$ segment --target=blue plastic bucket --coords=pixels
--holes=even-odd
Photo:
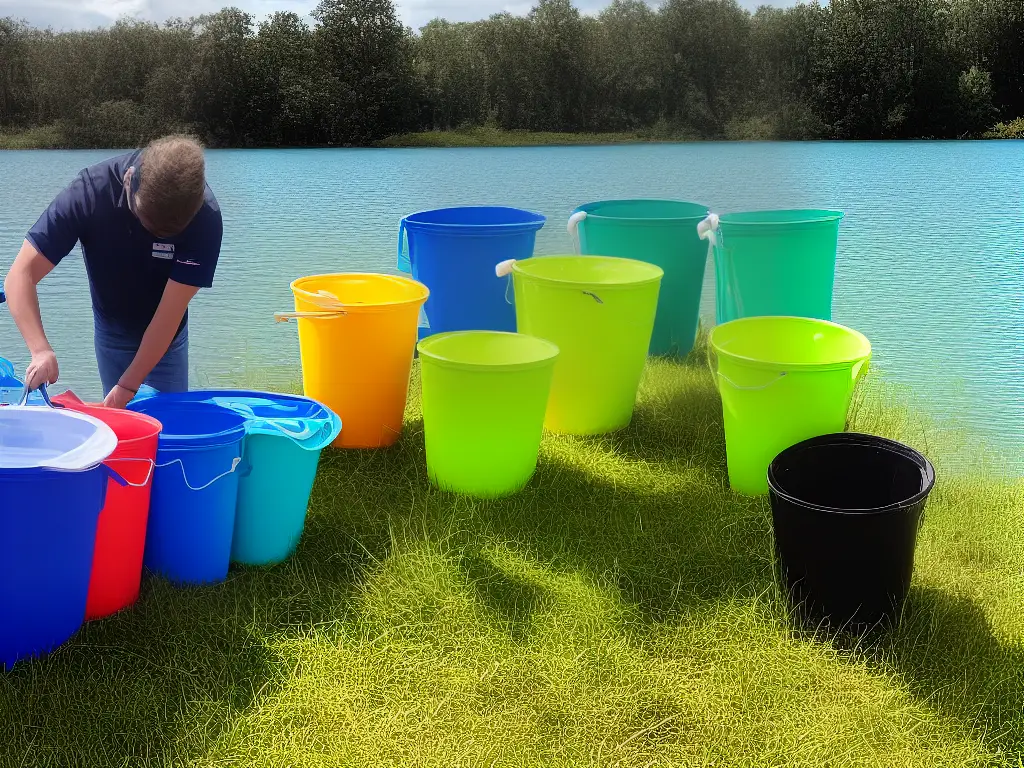
[[[0,408],[0,665],[9,669],[18,661],[50,652],[73,636],[84,622],[98,520],[112,473],[100,462],[114,450],[118,441],[109,427],[89,417],[43,408],[11,407]]]
[[[23,387],[23,383],[17,378],[13,364],[0,356],[0,405],[10,405],[17,404],[21,397]]]
[[[497,264],[510,259],[521,260],[532,257],[537,233],[546,223],[545,217],[539,213],[508,207],[469,206],[425,211],[408,215],[400,223],[397,267],[428,287],[430,294],[425,306],[427,330],[421,332],[421,338],[431,334],[457,331],[480,330],[516,332],[515,308],[505,299],[507,281],[494,281],[494,271]],[[407,236],[408,250],[404,247]]]
[[[210,403],[175,402],[152,398],[131,403],[131,409],[157,419],[165,427],[159,439],[144,560],[147,570],[176,584],[193,585],[217,583],[226,579],[229,567],[240,476],[245,470],[242,460],[246,426],[245,417]]]
[[[325,406],[309,398],[261,392],[218,390],[209,390],[156,396],[158,401],[208,403],[232,410],[246,418],[247,436],[243,463],[249,468],[247,474],[240,479],[231,555],[231,561],[245,565],[273,565],[283,561],[293,554],[303,534],[309,501],[322,450],[337,438],[342,428],[340,418]]]

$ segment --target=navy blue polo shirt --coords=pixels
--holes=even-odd
[[[141,152],[135,151],[86,168],[60,193],[25,237],[43,256],[56,266],[80,241],[89,278],[94,313],[98,319],[141,341],[156,312],[168,280],[200,288],[211,287],[220,252],[223,232],[220,207],[211,189],[207,185],[205,203],[186,230],[174,238],[158,238],[149,233],[128,207],[123,185],[124,172],[138,161]],[[186,314],[179,331],[188,323]]]

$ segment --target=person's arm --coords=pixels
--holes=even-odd
[[[53,356],[53,351],[46,336],[42,322],[37,290],[38,283],[53,270],[54,264],[39,252],[27,239],[23,244],[4,282],[4,287],[10,312],[25,341],[35,364],[37,357]],[[47,370],[45,380],[27,382],[32,389],[42,383],[54,383],[58,374],[55,356],[52,361],[52,370]],[[30,374],[35,372],[30,365]]]
[[[121,377],[116,387],[109,393],[104,402],[104,406],[122,409],[127,406],[151,372],[163,358],[174,339],[189,304],[198,291],[198,287],[185,285],[169,279],[166,286],[159,306],[143,337],[140,347],[132,363]]]

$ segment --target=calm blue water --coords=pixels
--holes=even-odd
[[[608,147],[441,150],[309,150],[211,151],[208,157],[210,181],[221,201],[225,219],[225,243],[215,287],[197,297],[192,322],[192,361],[195,384],[229,384],[243,380],[270,386],[297,380],[298,348],[294,326],[274,324],[273,311],[292,308],[289,280],[310,273],[351,270],[394,271],[397,222],[404,214],[421,209],[460,204],[504,204],[540,210],[550,218],[538,241],[539,254],[571,251],[564,220],[576,205],[598,199],[654,196],[693,200],[720,212],[766,208],[823,207],[844,209],[834,319],[864,332],[874,343],[876,364],[893,380],[910,386],[919,403],[939,419],[955,419],[998,448],[1017,453],[1024,444],[1024,142],[988,143],[703,144]],[[78,170],[112,152],[0,152],[0,274],[5,271],[38,214]],[[62,365],[62,382],[84,395],[98,396],[87,285],[81,259],[72,255],[40,287],[46,327]],[[0,353],[22,366],[28,361],[10,316],[0,309]],[[704,295],[711,299],[712,269]]]

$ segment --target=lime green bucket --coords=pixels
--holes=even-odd
[[[768,493],[767,471],[771,462],[784,450],[809,438],[845,431],[850,402],[858,379],[867,371],[872,349],[867,338],[855,331],[827,321],[788,317],[760,317],[736,320],[714,328],[709,341],[717,360],[717,381],[722,396],[730,484],[736,492],[754,496]]]
[[[627,427],[631,420],[653,330],[663,270],[657,266],[634,260],[595,256],[550,256],[498,264],[498,275],[513,274],[518,331],[552,341],[560,349],[544,426],[555,433],[582,435],[606,434]]]
[[[554,344],[534,337],[504,332],[472,331],[438,334],[421,341],[418,346],[422,381],[422,401],[429,480],[442,489],[483,498],[498,498],[522,490],[535,472],[555,363],[560,351]]]
[[[709,216],[699,228],[700,236],[710,240],[715,259],[717,320],[719,324],[742,318],[761,316],[789,316],[831,320],[839,230],[844,214],[838,211],[824,210],[778,210]]]
[[[707,248],[698,234],[697,225],[708,216],[708,207],[689,202],[639,199],[596,202],[579,207],[570,218],[568,228],[582,254],[630,258],[654,264],[664,271],[656,320],[649,351],[651,355],[684,357],[692,350],[697,332],[702,291],[708,257]]]

